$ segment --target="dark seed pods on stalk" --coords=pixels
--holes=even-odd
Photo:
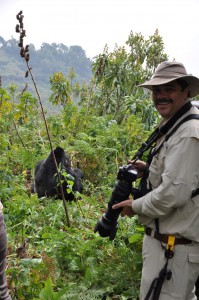
[[[16,25],[15,31],[20,34],[18,46],[22,49],[20,49],[20,56],[25,59],[25,60],[27,63],[30,59],[29,49],[29,45],[26,45],[24,48],[24,40],[23,40],[26,35],[26,31],[24,30],[23,17],[24,19],[23,13],[21,10],[16,16],[16,18],[19,22],[20,23]],[[29,72],[28,71],[25,73],[25,77],[28,77]]]

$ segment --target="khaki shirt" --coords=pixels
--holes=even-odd
[[[3,211],[3,205],[1,201],[0,202],[0,215]]]
[[[161,233],[178,236],[182,236],[197,242],[199,242],[199,195],[198,195],[191,199],[191,193],[199,187],[199,120],[191,120],[182,124],[177,130],[163,145],[160,151],[153,159],[149,169],[149,180],[153,190],[146,195],[132,202],[132,208],[138,215],[141,223],[155,230],[155,224],[154,219],[159,218],[159,230]],[[182,118],[190,114],[199,114],[199,110],[193,106]],[[162,143],[161,139],[158,143]]]

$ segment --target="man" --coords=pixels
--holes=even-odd
[[[151,79],[140,86],[148,89],[152,91],[152,96],[155,108],[162,117],[162,121],[159,126],[160,130],[165,126],[169,127],[167,134],[164,134],[157,140],[155,148],[152,152],[152,160],[149,164],[148,177],[147,181],[149,192],[143,196],[135,200],[129,199],[112,206],[113,209],[123,208],[122,215],[126,215],[131,216],[138,215],[139,220],[145,227],[145,233],[143,241],[143,263],[141,284],[140,291],[140,299],[152,299],[169,300],[173,299],[188,300],[192,300],[196,299],[194,285],[199,275],[199,194],[197,189],[199,188],[199,120],[197,119],[199,112],[197,108],[191,105],[188,97],[193,97],[199,94],[199,79],[194,76],[188,75],[182,63],[165,61],[159,65]],[[159,297],[155,298],[154,290],[157,279],[161,279],[159,275],[161,270],[166,271],[166,278],[164,278]],[[147,170],[148,165],[141,161],[129,161],[137,168],[140,178],[143,174],[143,170]],[[181,121],[191,114],[194,114],[195,119]]]

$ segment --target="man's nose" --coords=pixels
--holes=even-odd
[[[155,96],[159,99],[164,99],[168,97],[168,94],[164,91],[158,91],[157,95]]]

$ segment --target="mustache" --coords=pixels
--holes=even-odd
[[[156,100],[155,99],[155,103],[156,105],[161,104],[166,104],[173,103],[173,100],[169,98],[164,99],[166,98],[162,99],[161,98]]]

